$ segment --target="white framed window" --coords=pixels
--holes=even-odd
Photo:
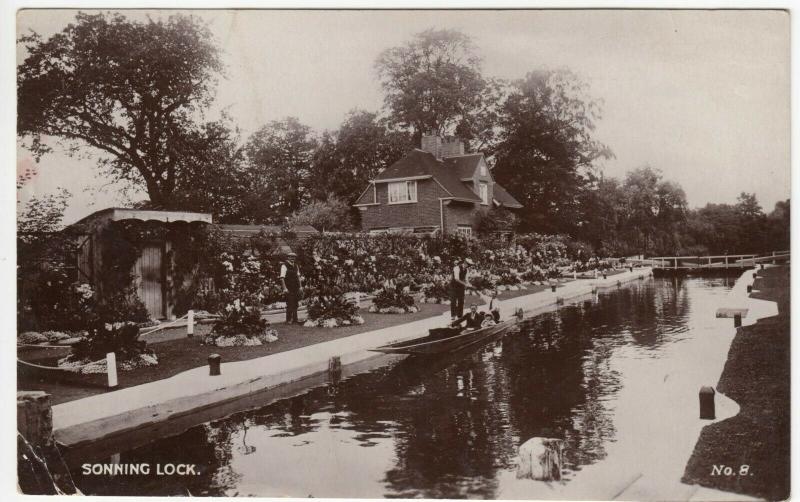
[[[457,228],[457,232],[462,235],[469,237],[473,235],[471,226],[465,225],[458,225]]]
[[[488,205],[488,184],[484,182],[480,182],[479,187],[479,191],[480,197],[482,201],[482,204],[487,205]]]
[[[417,181],[402,181],[400,182],[394,182],[388,183],[388,204],[417,202]]]

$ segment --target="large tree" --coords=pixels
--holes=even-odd
[[[18,132],[38,159],[49,150],[45,137],[54,137],[73,153],[88,145],[105,153],[100,162],[115,179],[129,181],[146,189],[152,205],[169,208],[170,198],[187,166],[182,160],[193,149],[204,130],[197,120],[212,99],[217,76],[223,70],[217,48],[207,26],[194,16],[173,15],[164,20],[133,21],[118,13],[85,14],[79,12],[75,21],[46,40],[35,33],[21,38],[19,42],[25,45],[28,55],[18,67],[17,82],[18,104]]]
[[[448,133],[473,112],[480,107],[486,83],[481,75],[480,61],[471,38],[456,30],[441,30],[429,29],[416,35],[404,45],[387,49],[380,54],[375,64],[385,94],[385,102],[392,125],[413,131],[416,140],[424,133]]]
[[[249,221],[257,223],[282,223],[286,217],[299,210],[310,198],[310,181],[313,158],[319,142],[310,128],[292,116],[282,120],[270,122],[251,135],[244,148],[246,160],[249,192],[243,195],[246,213]]]
[[[353,202],[378,173],[402,157],[412,146],[410,135],[406,132],[389,130],[384,120],[379,119],[376,113],[354,110],[349,113],[337,132],[323,134],[319,148],[315,155],[309,191],[314,199],[325,200],[331,195]]]
[[[499,137],[495,152],[496,163],[493,172],[496,180],[511,192],[525,207],[520,222],[523,229],[552,233],[576,233],[576,223],[581,221],[581,194],[594,180],[595,163],[598,159],[611,156],[611,151],[593,137],[595,122],[600,116],[600,104],[589,96],[586,85],[567,70],[529,72],[524,79],[514,82],[501,108],[498,121]]]

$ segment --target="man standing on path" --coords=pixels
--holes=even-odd
[[[289,252],[286,257],[286,263],[281,265],[280,274],[280,278],[286,300],[286,324],[299,323],[297,315],[298,306],[301,294],[302,282],[299,267],[296,263],[296,254],[293,252]]]
[[[451,313],[451,320],[455,320],[462,317],[464,313],[464,303],[465,291],[469,286],[466,281],[468,266],[472,265],[471,259],[467,258],[460,260],[456,260],[453,267],[450,281],[449,290]]]

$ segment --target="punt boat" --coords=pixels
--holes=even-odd
[[[407,341],[399,342],[371,349],[371,351],[392,354],[431,355],[452,352],[487,340],[497,335],[504,334],[507,330],[516,325],[522,320],[522,313],[520,309],[513,317],[494,325],[471,330],[459,328],[438,328],[430,330],[428,336]]]

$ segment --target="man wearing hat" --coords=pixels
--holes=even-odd
[[[301,294],[302,282],[299,267],[296,263],[296,254],[290,251],[286,256],[286,263],[281,264],[280,274],[280,278],[286,300],[286,324],[299,323],[297,315],[298,306]]]
[[[464,299],[466,289],[471,287],[466,281],[468,267],[474,264],[471,259],[455,259],[449,286],[449,292],[451,312],[451,320],[460,319],[464,313]]]

